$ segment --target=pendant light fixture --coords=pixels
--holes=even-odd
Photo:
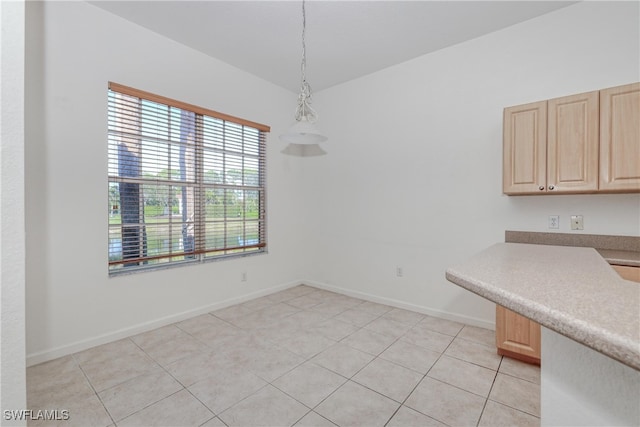
[[[286,133],[281,135],[280,139],[286,142],[294,144],[317,144],[327,140],[327,137],[318,130],[315,125],[318,116],[315,110],[310,106],[311,100],[311,88],[306,79],[306,47],[305,43],[306,21],[305,0],[302,0],[302,50],[301,73],[301,88],[295,115],[296,122]]]

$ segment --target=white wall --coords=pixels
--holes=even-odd
[[[372,295],[489,327],[494,321],[493,304],[445,281],[445,269],[493,243],[504,240],[504,230],[547,231],[547,215],[560,214],[561,232],[569,232],[569,214],[584,215],[584,233],[640,236],[640,195],[597,195],[508,197],[501,194],[502,154],[502,113],[503,107],[640,81],[640,42],[639,3],[582,2],[541,17],[425,56],[315,94],[315,102],[323,128],[330,138],[326,144],[327,156],[307,158],[304,180],[317,188],[308,206],[308,214],[315,224],[315,239],[319,240],[310,276],[315,282],[365,295]],[[404,268],[404,278],[395,277],[396,265]]]
[[[292,120],[296,95],[126,21],[85,2],[29,2],[27,36],[27,142],[26,153],[27,217],[27,356],[30,364],[64,354],[203,311],[237,298],[296,283],[303,275],[303,253],[297,231],[301,223],[299,195],[303,195],[299,178],[301,165],[292,157],[279,153],[284,148],[277,137]],[[109,278],[107,267],[107,81],[112,81],[272,126],[268,141],[268,254],[206,264]],[[248,274],[248,282],[240,282],[243,270]]]
[[[640,424],[640,372],[605,355],[561,335],[549,329],[542,327],[542,363],[541,378],[541,426],[636,426]]]
[[[585,233],[640,235],[640,195],[509,197],[501,195],[501,123],[502,107],[640,80],[638,3],[620,4],[585,2],[472,41],[464,43],[315,94],[314,103],[321,115],[321,127],[330,135],[325,156],[301,158],[282,154],[278,136],[290,123],[296,95],[130,23],[84,2],[27,2],[26,99],[27,353],[30,364],[126,335],[246,296],[306,279],[310,282],[489,327],[493,324],[493,305],[444,280],[445,268],[504,238],[504,229],[546,231],[547,214],[560,214],[564,233],[568,230],[568,214],[584,214]],[[268,186],[269,254],[199,266],[108,278],[107,265],[106,88],[109,80],[273,126],[268,143]],[[404,268],[404,278],[395,278],[395,266]],[[240,282],[241,271],[248,271],[249,282]]]
[[[26,408],[25,351],[25,223],[24,219],[25,209],[24,176],[23,172],[24,166],[25,137],[24,132],[24,88],[25,4],[23,0],[12,2],[0,2],[0,27],[2,32],[0,38],[0,138],[2,142],[0,149],[0,409],[2,413],[1,425],[26,425],[25,421],[6,420],[4,410],[21,410]]]

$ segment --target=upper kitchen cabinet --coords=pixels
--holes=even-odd
[[[568,194],[610,192],[640,192],[640,84],[636,83],[605,90],[567,96],[529,104],[505,108],[503,126],[503,192],[509,195],[532,194]]]
[[[600,93],[600,189],[612,191],[640,191],[640,83],[636,83],[603,90]]]
[[[598,91],[553,99],[548,101],[547,156],[547,192],[566,193],[595,192],[598,188],[598,137],[599,124]]]
[[[546,134],[547,124],[547,102],[543,101],[524,105],[506,108],[504,111],[503,130],[504,145],[503,150],[503,190],[505,194],[525,194],[545,191],[546,187],[547,138]]]

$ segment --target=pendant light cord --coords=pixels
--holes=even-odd
[[[310,106],[311,100],[311,88],[306,79],[306,17],[305,0],[302,0],[302,50],[301,73],[301,92],[298,99],[298,105],[296,110],[295,119],[298,121],[305,120],[314,123],[317,119],[317,114],[314,109]]]
[[[315,125],[317,118],[317,114],[310,105],[311,101],[311,88],[306,79],[306,17],[305,0],[302,0],[302,49],[301,72],[301,90],[298,99],[298,104],[295,113],[296,123],[292,126],[288,132],[280,136],[282,140],[290,144],[305,145],[309,145],[318,144],[327,140],[327,137],[318,130]]]
[[[306,17],[305,0],[303,0],[302,3],[302,49],[301,73],[301,83],[303,87],[306,82],[306,44],[305,40],[306,32]]]

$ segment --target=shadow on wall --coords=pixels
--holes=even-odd
[[[307,145],[299,144],[288,144],[280,153],[297,157],[313,157],[322,156],[328,154],[317,144],[311,144]]]

